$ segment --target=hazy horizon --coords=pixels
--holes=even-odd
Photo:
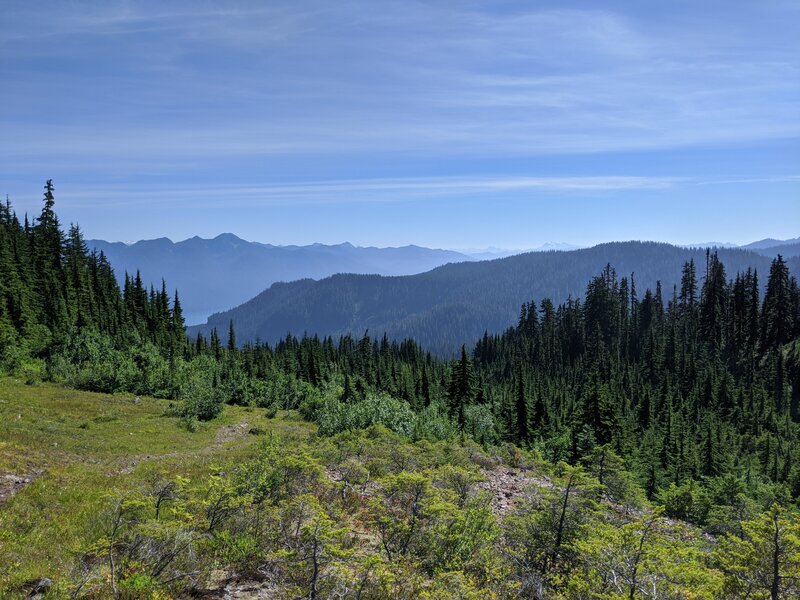
[[[580,250],[603,244],[609,244],[617,242],[652,242],[668,244],[684,247],[699,247],[714,246],[722,248],[737,248],[768,239],[773,239],[779,242],[792,241],[800,237],[795,235],[785,238],[778,238],[772,236],[756,239],[749,239],[739,243],[728,241],[717,240],[697,241],[686,244],[678,244],[669,240],[627,239],[603,240],[590,245],[574,244],[570,242],[551,240],[541,242],[525,248],[517,248],[494,246],[477,247],[473,246],[450,247],[440,246],[427,246],[411,243],[386,246],[355,244],[349,240],[344,240],[329,242],[321,242],[274,244],[266,240],[247,239],[230,231],[221,231],[215,235],[211,235],[207,237],[196,235],[185,238],[178,238],[174,239],[168,236],[160,236],[156,238],[143,238],[136,240],[113,240],[96,237],[87,237],[87,239],[100,240],[114,244],[124,244],[128,246],[142,242],[150,242],[164,238],[174,244],[178,244],[197,238],[207,241],[230,235],[232,235],[245,242],[281,248],[318,245],[329,246],[339,246],[350,245],[357,248],[401,248],[412,246],[434,250],[446,250],[468,254],[522,252],[527,252],[541,250]]]

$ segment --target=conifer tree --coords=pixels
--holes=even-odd
[[[45,187],[44,205],[35,225],[32,229],[32,247],[37,288],[37,295],[41,304],[41,321],[52,331],[67,323],[67,307],[64,295],[65,283],[62,265],[63,247],[63,237],[54,208],[54,188],[52,180],[48,180]]]
[[[450,379],[448,387],[448,397],[450,404],[451,413],[456,419],[460,429],[463,429],[465,422],[465,409],[467,405],[471,403],[474,395],[474,388],[472,364],[467,355],[466,347],[462,345],[460,360],[453,363],[451,370]]]
[[[530,437],[528,400],[526,395],[525,380],[521,371],[517,375],[517,380],[515,402],[516,420],[517,436],[520,444],[528,444]]]
[[[174,296],[173,304],[170,323],[170,330],[174,338],[177,342],[181,342],[185,336],[185,319],[184,319],[178,291],[176,289]]]
[[[233,321],[231,319],[229,322],[229,329],[228,336],[227,349],[230,355],[235,355],[237,351],[237,347],[236,338]]]
[[[786,343],[790,339],[793,332],[793,319],[790,292],[790,281],[788,269],[783,257],[779,254],[772,262],[765,295],[762,314],[762,348],[767,349],[774,349]]]

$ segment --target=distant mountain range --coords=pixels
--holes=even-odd
[[[297,335],[305,333],[336,336],[347,333],[360,336],[367,330],[376,337],[386,333],[395,340],[411,336],[428,349],[440,355],[450,355],[464,343],[471,344],[485,332],[498,333],[515,323],[522,303],[548,297],[558,304],[570,297],[581,297],[588,281],[609,263],[622,275],[634,274],[640,298],[647,288],[655,289],[656,281],[661,281],[665,300],[671,299],[673,287],[679,284],[682,264],[694,258],[700,279],[705,269],[706,249],[685,248],[654,242],[619,242],[566,252],[533,252],[490,261],[453,263],[420,274],[402,277],[384,277],[376,275],[337,275],[317,281],[307,279],[290,283],[277,283],[251,300],[232,310],[212,315],[205,325],[190,328],[190,336],[216,328],[225,337],[230,320],[234,322],[239,342],[258,339],[274,343],[290,332]],[[730,278],[749,267],[757,270],[764,286],[771,261],[770,246],[759,253],[749,250],[724,248],[717,250]],[[788,258],[791,273],[800,275],[800,257]]]
[[[191,324],[204,323],[209,315],[235,307],[247,301],[277,282],[288,282],[304,279],[320,279],[339,273],[372,274],[395,276],[419,274],[449,263],[499,259],[528,252],[567,251],[580,248],[570,244],[551,242],[527,251],[495,248],[456,251],[426,248],[412,245],[394,248],[358,247],[348,243],[334,245],[278,246],[243,240],[227,232],[212,239],[192,238],[177,243],[165,238],[127,243],[89,240],[87,246],[105,252],[121,281],[126,271],[132,275],[139,269],[145,282],[159,287],[163,277],[170,287],[180,291],[187,322]],[[779,251],[786,256],[800,256],[800,238],[790,240],[765,239],[746,246],[764,256],[775,256]]]
[[[175,243],[166,238],[140,241],[132,244],[88,239],[87,246],[105,253],[115,270],[117,277],[122,280],[126,271],[131,274],[140,271],[144,281],[159,287],[164,278],[170,288],[179,290],[187,323],[202,323],[213,313],[234,307],[246,301],[276,282],[311,278],[318,279],[338,273],[363,273],[387,275],[406,275],[424,272],[446,263],[475,260],[469,256],[455,251],[424,248],[412,245],[394,248],[357,247],[347,243],[337,245],[279,246],[245,241],[232,234],[223,234],[211,239],[193,238]]]

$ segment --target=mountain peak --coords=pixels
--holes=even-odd
[[[161,237],[148,240],[142,240],[138,241],[131,245],[132,246],[142,245],[143,246],[157,246],[155,247],[164,246],[171,246],[173,243],[171,239],[167,237]]]
[[[225,232],[220,234],[213,238],[214,241],[228,242],[235,243],[243,243],[241,242],[247,243],[246,241],[240,238],[234,234],[229,232]]]

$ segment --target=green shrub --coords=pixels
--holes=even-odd
[[[191,416],[201,421],[207,421],[216,418],[222,411],[223,403],[216,393],[214,388],[205,384],[204,382],[193,379],[181,389],[183,404],[181,412],[183,416]]]
[[[229,381],[225,385],[225,394],[227,402],[234,405],[245,406],[249,406],[254,403],[253,385],[253,381],[245,377],[238,377]]]
[[[689,480],[678,486],[674,483],[658,493],[658,500],[664,507],[665,511],[668,516],[700,524],[705,523],[711,506],[711,501],[702,485],[694,480]]]
[[[350,429],[364,429],[377,424],[383,425],[390,430],[410,438],[414,430],[415,414],[408,403],[391,397],[385,394],[370,393],[364,400],[350,404],[345,404],[334,398],[329,398],[321,403],[315,412],[321,435],[330,435]]]
[[[459,432],[448,416],[446,411],[437,404],[432,404],[415,415],[413,434],[413,439],[418,440],[429,440],[431,441],[453,439]]]

